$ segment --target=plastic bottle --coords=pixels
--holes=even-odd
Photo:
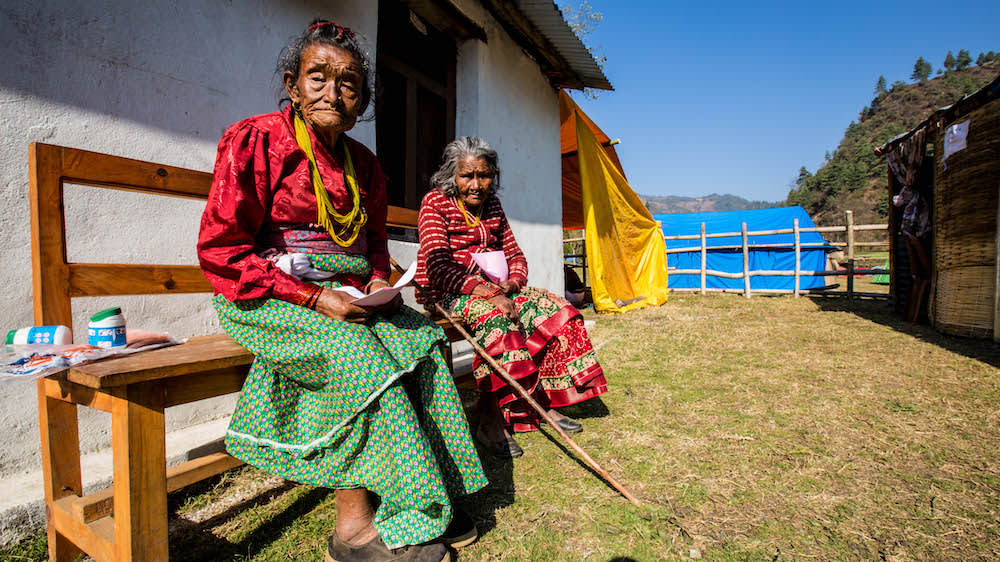
[[[54,325],[52,326],[36,326],[23,328],[9,331],[6,336],[5,345],[44,344],[65,345],[72,344],[72,335],[71,331],[68,327],[60,325]]]
[[[88,343],[93,346],[108,348],[115,347],[121,347],[126,345],[126,323],[120,307],[113,307],[98,312],[91,317],[88,328]]]

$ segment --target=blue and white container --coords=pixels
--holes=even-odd
[[[58,345],[65,345],[72,344],[72,335],[71,331],[68,327],[60,325],[54,325],[52,326],[35,326],[9,331],[6,336],[5,345],[47,344]]]
[[[106,348],[121,347],[126,346],[126,323],[120,307],[113,307],[98,312],[91,317],[88,328],[88,341],[89,345]]]

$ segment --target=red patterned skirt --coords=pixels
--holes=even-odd
[[[564,300],[547,291],[531,287],[526,287],[512,297],[521,323],[510,322],[490,301],[477,296],[461,295],[446,299],[442,304],[453,316],[462,318],[472,329],[477,342],[544,407],[552,408],[572,405],[603,394],[607,391],[607,383],[579,312]],[[474,360],[473,369],[479,391],[495,393],[506,423],[516,432],[538,430],[538,414],[477,355]]]

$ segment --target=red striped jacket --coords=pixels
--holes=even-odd
[[[448,294],[470,294],[477,285],[488,280],[471,258],[472,253],[502,250],[506,256],[509,272],[509,280],[521,287],[526,285],[528,272],[527,261],[517,243],[498,198],[494,194],[484,203],[479,224],[474,227],[468,226],[456,199],[447,197],[439,189],[432,189],[423,197],[418,220],[418,231],[420,243],[416,281],[426,288],[429,294],[423,297],[418,293],[417,300],[421,303],[440,300]]]

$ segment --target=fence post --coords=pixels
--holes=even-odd
[[[794,298],[798,298],[800,294],[800,276],[801,272],[800,257],[800,252],[801,248],[800,243],[799,220],[796,218],[793,219],[794,249],[794,265],[795,269],[794,278]]]
[[[854,272],[855,266],[854,259],[849,259],[847,263],[847,273],[848,277],[847,282],[847,288],[848,296],[849,300],[853,300],[854,296]]]
[[[702,221],[700,228],[701,254],[700,289],[700,294],[703,295],[707,294],[706,287],[707,252],[706,243],[705,223]]]
[[[849,261],[854,259],[854,244],[855,240],[853,211],[849,210],[845,211],[846,215],[847,244],[848,252],[847,257]]]
[[[847,288],[849,300],[853,300],[854,296],[854,237],[855,239],[853,211],[846,209],[846,224],[848,256]]]
[[[747,223],[742,221],[741,226],[742,248],[743,266],[744,294],[747,299],[751,298],[751,284],[749,266],[748,238],[747,231]]]

